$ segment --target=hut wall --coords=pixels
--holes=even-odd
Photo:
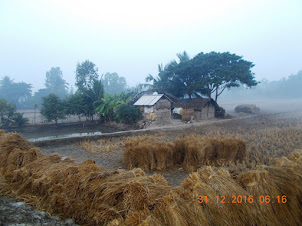
[[[201,120],[201,111],[195,110],[194,113],[194,120],[199,121]]]
[[[211,119],[215,117],[215,107],[211,105],[207,105],[209,106],[204,106],[206,107],[202,108],[201,113],[201,119],[203,120],[207,119]]]
[[[171,107],[171,102],[169,100],[165,99],[160,99],[156,104],[155,106],[156,110],[167,109],[169,109],[170,111]]]
[[[155,122],[159,124],[167,124],[171,123],[171,110],[169,109],[158,109],[160,110],[155,110]]]
[[[154,110],[153,106],[145,106],[144,109],[144,113],[150,113],[154,112]]]

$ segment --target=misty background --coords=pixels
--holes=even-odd
[[[89,59],[97,66],[99,75],[116,74],[120,77],[125,79],[125,90],[130,89],[144,82],[147,74],[158,75],[157,64],[166,64],[176,58],[176,54],[185,50],[192,57],[201,52],[227,52],[234,53],[255,64],[253,70],[256,80],[260,81],[259,85],[251,89],[243,87],[233,88],[224,92],[218,101],[233,99],[239,100],[272,98],[277,100],[282,99],[297,99],[301,98],[302,56],[302,13],[302,3],[298,0],[283,1],[279,0],[269,0],[241,1],[237,0],[225,1],[220,0],[210,1],[109,1],[76,1],[0,0],[0,7],[0,77],[2,82],[1,97],[13,98],[8,90],[3,89],[3,81],[8,82],[7,75],[14,87],[21,87],[28,90],[28,96],[42,96],[46,88],[46,74],[53,68],[59,68],[66,85],[66,95],[75,91],[75,73],[77,64]],[[29,108],[25,106],[16,104],[20,108]]]

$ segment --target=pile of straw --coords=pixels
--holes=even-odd
[[[72,217],[78,224],[90,224],[94,225],[105,224],[116,218],[123,218],[135,211],[142,211],[153,207],[159,198],[163,196],[169,191],[174,189],[168,185],[166,180],[160,175],[145,176],[144,172],[140,169],[134,169],[130,171],[119,170],[115,171],[108,171],[99,167],[91,160],[80,163],[75,163],[74,161],[56,154],[48,156],[41,154],[39,149],[35,148],[23,138],[17,134],[8,134],[0,136],[0,152],[1,160],[0,167],[7,184],[7,188],[1,187],[2,194],[15,197],[33,204],[36,208],[41,209],[53,215],[57,215],[61,217]]]
[[[183,109],[182,112],[182,121],[189,121],[193,118],[194,114],[194,109],[192,108],[190,109]]]
[[[233,138],[227,138],[223,139],[203,137],[191,135],[172,141],[174,142],[157,142],[156,140],[146,136],[140,137],[135,137],[129,140],[125,143],[124,162],[129,169],[139,167],[146,171],[153,170],[163,170],[171,166],[180,165],[187,171],[195,171],[203,165],[208,165],[212,164],[217,165],[221,165],[245,161],[246,155],[246,149],[245,142],[239,139]]]
[[[173,144],[170,142],[157,142],[149,137],[145,136],[133,138],[125,142],[124,163],[131,169],[138,167],[146,171],[153,170],[162,170],[167,168],[173,165]]]
[[[108,171],[99,167],[91,160],[76,164],[73,160],[57,155],[48,156],[41,154],[39,149],[35,148],[18,134],[2,134],[0,136],[0,173],[0,194],[13,197],[27,202],[40,209],[63,218],[72,218],[77,224],[100,225],[237,225],[301,225],[302,219],[302,169],[301,165],[302,151],[297,151],[288,156],[275,160],[272,166],[258,166],[252,170],[248,169],[243,165],[238,164],[231,167],[218,167],[206,166],[191,174],[185,179],[180,187],[169,186],[164,178],[157,174],[147,177],[141,169]],[[262,195],[269,195],[273,197],[286,195],[288,203],[259,203],[258,198]],[[253,195],[254,199],[253,203],[244,202],[235,204],[229,203],[234,195],[248,196]],[[208,196],[208,203],[197,203],[199,195]],[[226,196],[225,203],[216,202],[216,196]],[[136,148],[137,144],[128,143],[128,147]],[[186,148],[186,144],[182,143],[182,148]],[[180,155],[174,158],[182,159]]]

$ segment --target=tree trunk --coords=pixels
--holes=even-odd
[[[208,89],[208,93],[207,95],[211,100],[211,89]]]
[[[218,87],[216,87],[215,101],[216,102],[217,102],[218,94]]]

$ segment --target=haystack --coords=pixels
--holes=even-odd
[[[190,109],[183,109],[182,112],[182,121],[189,121],[193,118],[194,114],[194,109],[192,108]]]
[[[236,138],[227,138],[223,139],[202,137],[191,135],[177,139],[172,142],[158,142],[154,139],[144,136],[144,138],[140,137],[134,137],[125,143],[124,162],[128,167],[130,169],[137,167],[139,167],[145,170],[162,170],[169,167],[181,165],[187,171],[193,172],[203,165],[211,165],[209,164],[220,165],[231,164],[244,161],[246,157],[246,146],[244,141]]]
[[[239,105],[235,107],[234,111],[237,113],[255,114],[258,114],[260,112],[260,108],[256,107],[256,105],[252,104],[241,104],[243,105]]]
[[[302,221],[301,208],[302,210],[302,177],[301,170],[299,171],[294,170],[289,167],[260,167],[256,170],[251,170],[241,174],[238,177],[238,182],[249,194],[254,196],[254,198],[259,204],[257,208],[262,215],[264,221],[271,225],[299,225]],[[282,198],[284,195],[287,201],[283,204]],[[262,195],[262,200],[260,200]]]
[[[18,135],[6,134],[0,137],[1,148],[0,153],[3,158],[0,164],[6,183],[1,189],[2,194],[8,195],[30,203],[35,207],[43,210],[50,214],[59,216],[63,218],[73,218],[78,224],[103,225],[115,219],[123,218],[137,211],[144,211],[153,207],[159,198],[165,196],[169,191],[176,189],[169,186],[166,180],[160,175],[145,176],[144,172],[140,169],[135,169],[128,171],[121,170],[113,171],[108,171],[97,166],[94,161],[90,160],[80,163],[76,163],[72,160],[56,154],[48,156],[42,155],[38,149],[32,147],[32,145]],[[15,140],[9,139],[7,138],[15,138]]]
[[[275,160],[275,165],[269,166],[259,166],[252,170],[241,168],[245,165],[234,165],[228,168],[206,166],[191,174],[185,179],[180,187],[169,186],[166,180],[160,175],[146,176],[141,169],[106,171],[108,170],[98,167],[91,159],[81,163],[76,163],[72,160],[58,155],[43,156],[39,150],[18,136],[0,133],[0,156],[4,158],[0,163],[1,172],[0,177],[0,191],[2,195],[10,196],[29,203],[35,207],[63,218],[73,218],[76,223],[91,225],[223,225],[301,225],[302,219],[302,181],[301,152],[297,151],[288,156]],[[237,153],[230,153],[232,159],[236,158],[241,159],[245,156],[240,151],[244,145],[240,142],[226,139],[212,140],[207,138],[203,139],[195,138],[197,143],[204,144],[201,148],[197,145],[189,147],[189,141],[184,138],[178,139],[172,146],[178,144],[173,150],[182,150],[181,154],[170,153],[174,162],[180,162],[186,158],[187,149],[191,149],[190,156],[195,156],[201,162],[206,155],[213,162],[218,159],[212,154],[219,149],[225,150],[219,157],[225,159],[227,151],[237,150]],[[275,197],[274,202],[264,203],[259,203],[259,197],[267,195]],[[128,148],[135,149],[144,138],[141,137],[127,144]],[[283,203],[276,202],[276,196],[286,196],[287,201]],[[197,203],[200,195],[207,196],[207,202]],[[155,166],[157,166],[158,155],[153,150],[154,158]],[[253,196],[253,202],[244,201],[244,197]],[[233,203],[234,197],[243,197],[241,202],[235,199],[237,203]],[[7,138],[15,138],[14,143]],[[164,163],[168,166],[166,160],[160,160]],[[147,141],[152,145],[153,139]]]
[[[162,170],[167,168],[173,165],[173,144],[169,142],[157,142],[153,139],[146,136],[142,136],[144,137],[139,137],[133,138],[125,142],[124,162],[130,169],[134,168],[139,167],[146,171],[153,170]]]

